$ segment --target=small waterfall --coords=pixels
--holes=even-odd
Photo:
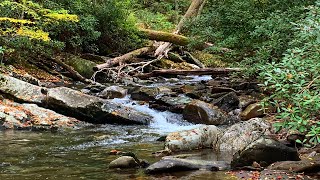
[[[140,105],[138,102],[131,100],[129,96],[125,96],[127,97],[119,99],[117,98],[112,100],[115,102],[123,104],[125,106],[133,108],[138,111],[149,115],[153,117],[153,120],[149,126],[151,128],[147,131],[161,134],[166,134],[172,132],[191,129],[195,128],[199,126],[188,122],[183,119],[182,115],[174,113],[167,111],[162,112],[149,108],[148,104]]]

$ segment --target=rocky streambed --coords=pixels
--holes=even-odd
[[[0,148],[5,155],[0,157],[0,179],[9,179],[13,177],[17,179],[59,179],[63,178],[74,179],[127,179],[142,178],[151,179],[164,177],[169,178],[179,177],[190,179],[231,179],[236,177],[255,178],[266,178],[276,176],[282,173],[282,177],[309,177],[299,174],[307,168],[308,172],[313,173],[317,172],[320,165],[317,152],[309,152],[307,156],[299,156],[297,149],[292,147],[291,141],[281,142],[274,137],[271,127],[271,122],[262,117],[268,112],[272,112],[272,107],[263,109],[259,102],[259,89],[256,83],[233,80],[226,77],[197,76],[174,78],[156,78],[152,80],[132,82],[126,86],[98,84],[80,88],[52,87],[43,86],[36,80],[28,78],[18,79],[4,73],[0,77],[0,92],[2,96],[0,103],[1,144]],[[278,161],[286,161],[284,165],[279,164],[271,165]],[[155,141],[160,137],[165,137],[163,142]],[[226,173],[232,169],[237,171]],[[239,173],[243,168],[245,173]]]

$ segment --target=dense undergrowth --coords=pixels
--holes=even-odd
[[[188,22],[182,32],[194,40],[190,47],[199,43],[210,42],[215,45],[204,51],[221,56],[225,60],[247,69],[241,76],[254,77],[260,80],[262,87],[268,96],[264,101],[274,105],[278,111],[276,117],[280,122],[275,124],[276,129],[285,128],[297,130],[307,135],[306,139],[300,143],[312,145],[320,143],[320,125],[319,121],[320,100],[319,96],[320,82],[320,51],[319,47],[320,39],[319,1],[313,0],[223,0],[209,0],[200,16]],[[6,61],[30,58],[34,59],[51,56],[58,52],[65,51],[71,53],[95,53],[103,55],[117,52],[122,53],[143,46],[144,41],[139,38],[138,28],[140,27],[171,32],[189,6],[190,0],[97,0],[93,1],[89,0],[35,0],[31,1],[23,0],[18,1],[10,0],[0,1],[0,55],[1,61]],[[231,51],[220,51],[227,48]]]

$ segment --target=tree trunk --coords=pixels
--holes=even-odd
[[[142,74],[138,75],[139,78],[143,79],[151,77],[159,76],[176,75],[219,75],[228,74],[234,72],[238,72],[242,70],[239,68],[205,68],[207,69],[203,69],[185,70],[177,70],[173,69],[167,70],[155,70],[150,73]]]
[[[120,64],[129,61],[129,60],[142,54],[145,54],[152,51],[155,48],[151,47],[144,47],[130,52],[121,56],[108,60],[108,62],[98,65],[93,68],[93,70],[97,71],[102,69],[111,67],[117,64]]]
[[[140,29],[140,30],[144,36],[148,38],[149,40],[153,40],[160,41],[169,42],[178,45],[185,46],[189,44],[190,43],[189,38],[188,38],[184,36],[171,33],[160,31],[151,30],[147,29]]]
[[[193,0],[187,11],[183,17],[178,24],[174,32],[172,33],[177,34],[179,34],[183,27],[186,21],[191,18],[197,16],[200,12],[198,11],[202,10],[203,6],[204,6],[205,0]],[[167,52],[169,51],[172,44],[169,42],[164,42],[156,49],[154,55],[159,57],[162,56],[167,56]]]

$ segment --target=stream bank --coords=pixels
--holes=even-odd
[[[223,161],[230,164],[234,153],[240,150],[240,162],[245,162],[242,166],[256,170],[262,170],[251,166],[253,160],[246,161],[241,155],[241,151],[252,143],[257,142],[263,136],[270,135],[268,121],[259,119],[255,120],[250,118],[264,115],[256,103],[258,99],[254,95],[259,94],[258,89],[255,83],[236,81],[232,83],[228,77],[195,76],[174,78],[158,78],[154,81],[141,81],[144,83],[121,87],[128,93],[121,90],[115,94],[124,94],[121,98],[110,99],[115,88],[104,91],[108,86],[92,86],[81,88],[83,93],[77,90],[64,87],[43,87],[31,84],[11,77],[5,74],[1,74],[1,91],[5,102],[9,97],[22,105],[29,103],[57,111],[62,116],[82,117],[81,123],[77,122],[66,128],[53,123],[58,119],[53,116],[46,124],[38,120],[32,112],[22,110],[26,115],[21,118],[4,110],[5,117],[0,120],[5,123],[14,117],[16,123],[2,131],[5,143],[2,147],[7,155],[2,160],[1,170],[4,179],[14,176],[18,179],[49,177],[53,176],[59,178],[65,177],[72,178],[102,179],[107,175],[115,179],[122,174],[124,178],[129,179],[142,177],[147,178],[167,177],[167,172],[148,176],[140,168],[114,170],[108,169],[108,163],[119,156],[108,155],[110,151],[114,150],[126,152],[132,152],[140,159],[145,159],[150,163],[157,163],[161,158],[152,156],[152,152],[160,152],[163,148],[163,144],[155,141],[161,136],[168,135],[165,144],[165,150],[172,152],[178,152],[171,155],[180,154],[182,150],[192,153],[199,152],[183,158],[199,159],[209,161]],[[233,177],[225,172],[193,171],[189,172],[174,172],[169,174],[168,178],[204,178],[209,175],[221,179],[228,179]],[[39,126],[48,128],[38,128],[33,131],[13,131],[8,129],[28,129]],[[279,160],[300,160],[295,157],[297,152],[293,150],[293,155]],[[41,167],[36,172],[32,170],[26,170],[26,164],[35,167]],[[219,155],[228,148],[233,153]],[[114,123],[118,125],[101,125],[101,123]],[[209,126],[218,130],[208,131]],[[271,146],[279,142],[271,140]],[[54,134],[45,131],[48,130],[53,130]],[[249,148],[244,154],[253,150]],[[48,164],[58,164],[52,167]],[[10,152],[12,148],[18,150]],[[215,147],[218,143],[218,152]],[[66,169],[64,164],[71,168]],[[283,152],[277,150],[273,153]],[[28,147],[25,152],[23,147]],[[69,118],[67,122],[73,122]],[[29,125],[24,123],[29,121]],[[266,161],[262,157],[261,161]],[[201,165],[199,169],[204,169]],[[206,148],[210,150],[201,150]],[[57,174],[53,172],[61,172]]]

